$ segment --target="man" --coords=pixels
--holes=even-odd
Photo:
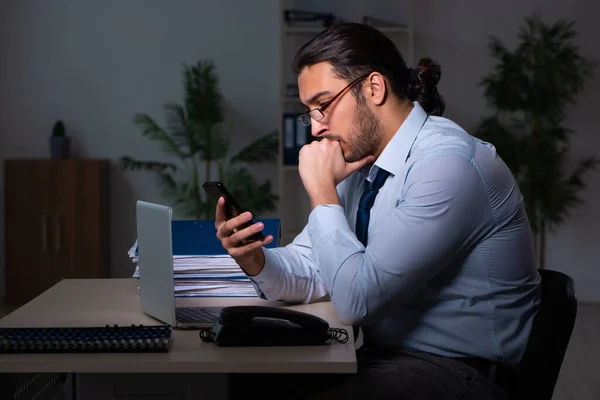
[[[408,69],[400,53],[386,36],[366,25],[347,23],[331,27],[302,47],[294,60],[301,100],[309,111],[298,120],[312,126],[312,134],[319,139],[300,149],[299,173],[312,205],[307,226],[294,242],[284,248],[268,249],[261,247],[274,239],[269,236],[262,242],[247,243],[244,239],[263,228],[261,223],[240,231],[236,229],[251,213],[225,220],[222,198],[218,203],[216,218],[217,236],[229,253],[255,282],[267,299],[294,302],[313,302],[328,294],[342,323],[362,326],[365,344],[357,353],[359,372],[323,393],[323,398],[378,398],[427,399],[450,398],[495,399],[508,398],[507,371],[521,359],[540,300],[540,279],[535,266],[532,238],[518,185],[492,145],[472,137],[452,121],[441,117],[445,105],[436,88],[441,74],[440,67],[427,58],[420,61],[418,69]]]

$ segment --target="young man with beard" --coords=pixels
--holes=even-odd
[[[216,217],[217,236],[224,247],[254,281],[267,299],[301,303],[314,302],[328,294],[342,323],[363,327],[364,344],[357,352],[359,373],[339,381],[332,377],[323,398],[482,399],[506,399],[510,390],[511,370],[523,355],[540,299],[540,279],[535,266],[532,237],[520,193],[513,176],[492,145],[474,138],[453,122],[441,116],[445,107],[436,87],[441,75],[440,67],[429,59],[422,59],[417,69],[407,68],[401,54],[386,36],[367,25],[346,23],[329,28],[301,48],[294,60],[301,100],[308,110],[299,120],[312,127],[312,134],[319,139],[300,149],[299,172],[312,207],[305,230],[288,246],[269,250],[261,247],[274,239],[251,243],[243,240],[264,227],[259,223],[242,230],[235,229],[251,217],[249,212],[226,221],[222,198],[218,201]],[[269,393],[269,384],[259,390],[260,395],[288,398],[299,388],[310,386],[300,374],[292,391]]]

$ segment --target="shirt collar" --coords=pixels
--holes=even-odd
[[[402,167],[406,160],[414,142],[426,120],[428,116],[424,109],[415,100],[413,108],[405,120],[386,146],[383,151],[369,171],[365,171],[365,175],[369,176],[370,181],[375,177],[377,170],[376,166],[389,172],[393,175],[396,175]]]

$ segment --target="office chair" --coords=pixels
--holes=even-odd
[[[523,357],[519,366],[519,376],[516,393],[512,396],[516,399],[528,399],[551,400],[575,322],[577,309],[577,301],[573,280],[566,274],[557,271],[545,270],[539,270],[542,282],[542,299],[540,308],[534,321],[531,334]]]

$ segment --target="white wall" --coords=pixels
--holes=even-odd
[[[106,157],[114,161],[123,154],[164,160],[157,146],[143,139],[130,120],[135,112],[147,112],[156,117],[162,117],[162,102],[181,99],[180,63],[210,57],[217,61],[223,93],[233,111],[240,143],[273,129],[277,121],[277,91],[279,58],[278,35],[278,2],[273,0],[167,1],[150,0],[66,1],[41,2],[30,0],[11,0],[0,2],[0,159],[11,157],[47,157],[47,136],[53,122],[62,117],[76,140],[79,156]],[[492,61],[486,51],[487,35],[495,35],[513,44],[522,17],[536,10],[549,19],[561,17],[577,20],[581,52],[600,59],[596,38],[600,35],[596,17],[600,8],[596,2],[548,0],[509,0],[501,2],[470,0],[417,0],[415,6],[416,38],[416,58],[430,56],[442,62],[443,76],[440,88],[447,101],[446,115],[467,128],[473,126],[486,111],[477,82],[492,67]],[[575,278],[579,299],[600,301],[600,269],[597,265],[600,213],[595,206],[600,201],[600,175],[597,171],[587,177],[590,187],[583,193],[586,204],[575,209],[571,217],[548,242],[548,268],[565,271]],[[128,276],[132,268],[125,253],[134,235],[134,203],[137,198],[161,201],[153,182],[140,174],[123,173],[115,168],[112,175],[112,272],[114,276]],[[568,124],[578,132],[573,145],[574,155],[595,153],[600,141],[595,135],[600,125],[600,115],[595,109],[595,94],[600,92],[600,73],[599,69],[569,114]],[[362,4],[363,0],[351,0],[346,6]],[[390,8],[394,1],[383,0]]]

